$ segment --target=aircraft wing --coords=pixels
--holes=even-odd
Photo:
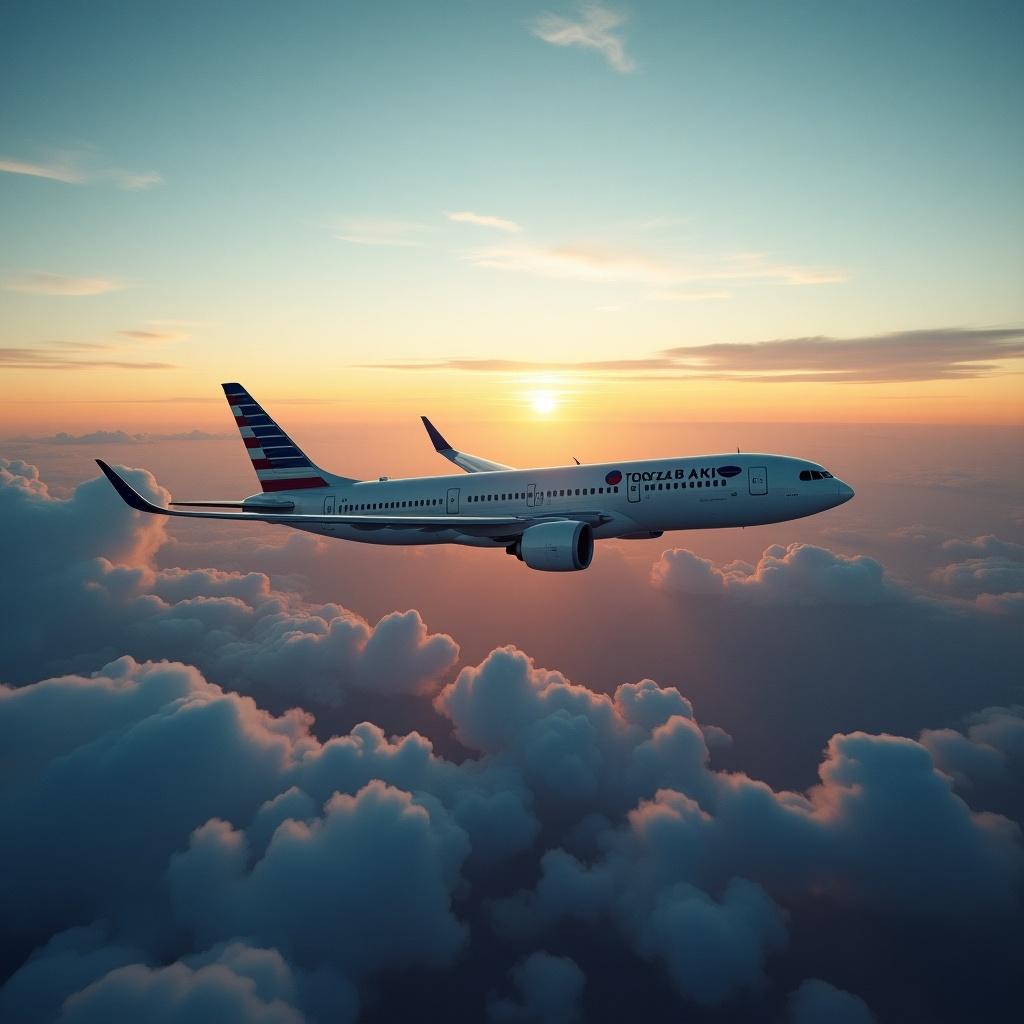
[[[451,530],[473,536],[517,537],[527,528],[537,522],[555,519],[574,519],[598,525],[609,518],[602,513],[558,514],[533,516],[528,518],[519,516],[415,515],[392,516],[373,514],[306,514],[262,512],[247,512],[185,511],[157,506],[138,492],[103,461],[97,459],[97,464],[123,500],[133,509],[152,514],[179,517],[268,522],[299,527],[336,524],[369,530],[382,529],[410,530],[419,529],[428,532]]]
[[[444,457],[468,473],[490,472],[515,469],[509,466],[455,450],[425,415],[420,417],[436,451]]]

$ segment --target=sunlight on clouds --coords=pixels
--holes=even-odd
[[[39,271],[32,271],[14,275],[6,279],[3,284],[4,290],[33,294],[57,296],[86,296],[99,295],[129,287],[128,282],[113,278],[91,277],[79,277]]]
[[[604,282],[613,281],[669,288],[691,282],[728,281],[774,281],[794,285],[833,284],[847,280],[842,271],[773,262],[763,254],[740,254],[688,262],[677,261],[589,244],[570,244],[555,246],[496,246],[476,250],[465,257],[473,264],[483,268],[511,271],[544,277]],[[672,297],[679,299],[726,298],[727,292],[701,292],[692,296],[680,293]]]
[[[448,219],[455,222],[466,223],[482,227],[513,233],[519,233],[522,229],[521,225],[511,220],[494,216],[478,214],[472,211],[445,212]]]

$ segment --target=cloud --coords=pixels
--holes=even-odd
[[[882,564],[865,556],[848,557],[813,545],[794,543],[786,547],[775,545],[766,549],[756,567],[736,561],[721,569],[687,549],[672,549],[664,552],[652,569],[652,583],[666,592],[702,595],[729,595],[760,603],[865,605],[891,601],[901,596],[901,591],[886,579]]]
[[[189,335],[180,331],[168,330],[137,329],[119,331],[121,336],[134,341],[153,342],[178,341],[187,339]]]
[[[881,383],[932,380],[953,380],[992,376],[1004,372],[1001,362],[1024,358],[1024,328],[991,329],[938,328],[843,339],[824,337],[781,339],[744,343],[730,342],[675,347],[647,357],[569,362],[485,359],[447,359],[438,361],[374,364],[380,368],[414,370],[453,370],[475,372],[569,372],[606,374],[629,379],[649,373],[686,379],[766,383]],[[929,478],[925,483],[930,486],[943,482]]]
[[[0,173],[9,173],[53,180],[68,184],[89,184],[99,182],[108,182],[121,189],[132,191],[144,190],[163,183],[162,175],[154,171],[137,172],[114,167],[89,167],[90,161],[80,154],[71,154],[61,159],[47,163],[38,163],[0,157]]]
[[[1024,594],[1024,545],[1002,541],[991,534],[968,541],[950,539],[942,545],[943,552],[959,560],[933,570],[930,579],[943,589],[958,596],[972,599],[985,595],[1003,595]]]
[[[876,1019],[862,999],[846,991],[837,988],[819,979],[805,979],[789,998],[789,1024],[876,1024]]]
[[[140,433],[132,434],[119,430],[113,431],[101,430],[79,435],[73,435],[63,431],[53,435],[42,437],[20,437],[12,440],[39,444],[58,445],[141,444],[174,441],[203,441],[232,439],[232,435],[211,433],[198,430],[169,434],[154,434]]]
[[[6,780],[0,803],[10,840],[0,847],[0,871],[20,883],[0,890],[0,906],[19,965],[34,945],[43,948],[11,977],[0,998],[0,1008],[36,1006],[24,1019],[48,1019],[42,1008],[59,996],[85,1020],[117,1017],[117,1006],[141,1017],[154,1000],[197,1007],[214,998],[257,1001],[251,1012],[313,1012],[327,993],[341,993],[346,1019],[354,1018],[355,992],[381,970],[458,970],[469,940],[467,922],[489,904],[500,937],[555,940],[563,922],[584,921],[663,969],[684,1000],[712,1007],[760,990],[787,941],[786,903],[804,898],[872,908],[886,922],[923,921],[956,949],[956,929],[979,915],[987,926],[1015,909],[1024,864],[1018,829],[999,815],[972,813],[923,746],[907,738],[854,734],[833,736],[820,769],[820,784],[804,794],[779,791],[744,775],[715,770],[687,700],[647,679],[604,696],[535,666],[520,652],[508,648],[467,669],[438,697],[438,705],[478,754],[460,763],[444,760],[416,733],[388,740],[369,722],[329,741],[316,740],[302,711],[273,716],[245,696],[224,691],[187,666],[120,659],[91,676],[73,675],[0,690],[0,740]],[[583,985],[578,967],[561,957],[535,954],[511,972],[518,999],[490,996],[491,1020],[564,1018],[577,1005]],[[524,859],[538,885],[508,898],[502,867]],[[488,931],[474,924],[475,971]],[[100,922],[85,935],[66,931],[84,921]],[[195,953],[165,957],[185,940]]]
[[[429,230],[429,226],[418,222],[393,219],[371,218],[362,218],[342,222],[335,231],[335,238],[354,244],[373,246],[406,247],[418,247],[424,244],[421,237],[422,233]]]
[[[471,224],[481,227],[512,233],[520,232],[522,229],[520,225],[510,220],[494,216],[478,214],[471,211],[446,212],[446,217],[451,221]]]
[[[590,244],[569,244],[557,246],[524,245],[481,248],[466,257],[472,264],[483,268],[515,272],[544,277],[606,283],[634,283],[663,289],[694,282],[772,280],[795,285],[836,283],[846,279],[841,273],[776,263],[758,255],[721,260],[705,266],[689,265],[649,256]]]
[[[9,291],[54,296],[90,296],[103,294],[127,288],[129,283],[118,279],[78,277],[38,271],[19,274],[8,278],[4,281],[4,288]]]
[[[969,716],[962,731],[953,728],[924,730],[919,740],[930,752],[938,768],[950,776],[959,791],[991,800],[993,793],[1000,795],[1024,769],[1024,706],[990,707]]]
[[[119,967],[66,1000],[60,1019],[61,1024],[98,1024],[118,1020],[139,1020],[158,1021],[162,1024],[186,1024],[193,1021],[223,1021],[227,1024],[303,1024],[304,1016],[279,998],[267,1000],[260,997],[254,980],[221,964],[207,965],[194,969],[180,962],[154,969],[140,963]]]
[[[979,649],[1015,632],[958,598],[919,600],[876,563],[803,545],[769,548],[756,567],[680,561],[687,591],[718,587],[718,607],[700,591],[685,607],[697,633],[712,632],[707,653],[670,616],[627,642],[631,665],[651,636],[669,652],[665,671],[749,705],[755,724],[730,750],[679,689],[645,677],[602,694],[507,647],[484,653],[452,678],[456,641],[430,632],[417,612],[391,613],[373,627],[350,611],[283,592],[261,574],[156,567],[166,524],[131,513],[100,479],[83,482],[61,501],[26,462],[0,461],[0,565],[16,586],[0,638],[9,686],[0,687],[0,815],[6,826],[0,857],[0,916],[5,922],[0,1018],[21,1020],[149,1018],[157,1007],[196,1019],[214,1005],[218,1019],[355,1020],[361,1012],[395,1020],[421,1007],[423,980],[444,1016],[499,1021],[609,1015],[643,997],[676,1017],[692,1006],[723,1007],[742,1019],[779,1020],[794,982],[811,974],[842,981],[855,969],[864,997],[885,1016],[922,992],[950,1020],[966,1005],[985,1018],[1011,990],[1023,877],[1020,709],[992,706],[948,729],[909,735],[852,729],[830,737],[813,783],[789,789],[735,768],[737,755],[775,738],[789,749],[803,724],[784,692],[804,684],[818,748],[824,714],[856,689],[859,708],[874,703],[873,677],[903,705],[917,703],[904,666],[919,665],[931,690],[952,685],[933,668],[966,642],[971,673],[987,671]],[[379,725],[319,709],[366,692],[406,709],[432,695],[436,716],[391,736]],[[842,1012],[855,997],[811,983],[797,1002]],[[945,556],[994,556],[1005,542],[984,538],[950,543]],[[765,703],[733,689],[738,667],[749,662]],[[166,498],[146,472],[130,469],[129,480],[158,501]],[[858,662],[828,630],[838,621],[863,655]],[[913,961],[891,959],[892,936],[916,949]],[[627,641],[609,630],[598,647],[603,658]],[[966,641],[957,621],[986,624]]]
[[[68,670],[127,650],[141,658],[190,658],[220,680],[282,699],[285,685],[290,698],[339,705],[353,689],[387,693],[426,693],[437,689],[458,657],[459,646],[446,634],[430,634],[416,611],[384,615],[374,627],[339,604],[308,604],[295,595],[274,590],[267,575],[223,573],[216,570],[154,569],[152,558],[165,539],[165,521],[129,510],[101,477],[84,482],[66,499],[53,498],[33,465],[0,459],[0,505],[6,526],[0,539],[0,563],[19,579],[24,601],[2,618],[0,640],[19,649],[4,665],[9,680],[27,677],[44,665],[51,671]],[[170,498],[146,471],[127,471],[134,485],[162,504]],[[47,650],[63,652],[55,661],[47,656]],[[44,617],[28,610],[47,607]]]
[[[602,54],[614,70],[625,74],[635,70],[636,64],[626,52],[624,42],[615,33],[626,21],[625,16],[598,3],[581,4],[579,19],[575,21],[558,15],[547,13],[536,19],[531,27],[532,33],[547,43],[563,47],[576,46],[596,51]]]
[[[44,164],[27,162],[10,158],[0,158],[0,172],[43,178],[71,184],[81,184],[84,180],[83,175],[67,162]]]
[[[488,1003],[488,1021],[492,1024],[573,1024],[580,1019],[579,1003],[585,987],[585,975],[571,958],[553,956],[543,950],[532,954],[509,972],[511,979],[519,994],[519,1000],[494,998]]]
[[[175,369],[177,365],[165,362],[121,360],[105,358],[71,358],[66,354],[69,350],[66,346],[54,344],[48,347],[24,348],[0,348],[0,365],[13,369],[71,370],[106,369],[153,370]]]

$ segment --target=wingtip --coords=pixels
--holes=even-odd
[[[102,459],[96,459],[97,464],[124,502],[135,510],[144,512],[163,511],[146,499],[140,494],[107,464]]]
[[[421,420],[436,451],[440,452],[447,451],[451,451],[452,447],[443,436],[425,415],[421,415]]]

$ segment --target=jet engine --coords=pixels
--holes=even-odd
[[[575,571],[585,569],[591,564],[594,548],[593,531],[588,524],[577,521],[554,521],[528,527],[518,541],[507,548],[508,553],[516,556],[532,569],[556,572]]]

